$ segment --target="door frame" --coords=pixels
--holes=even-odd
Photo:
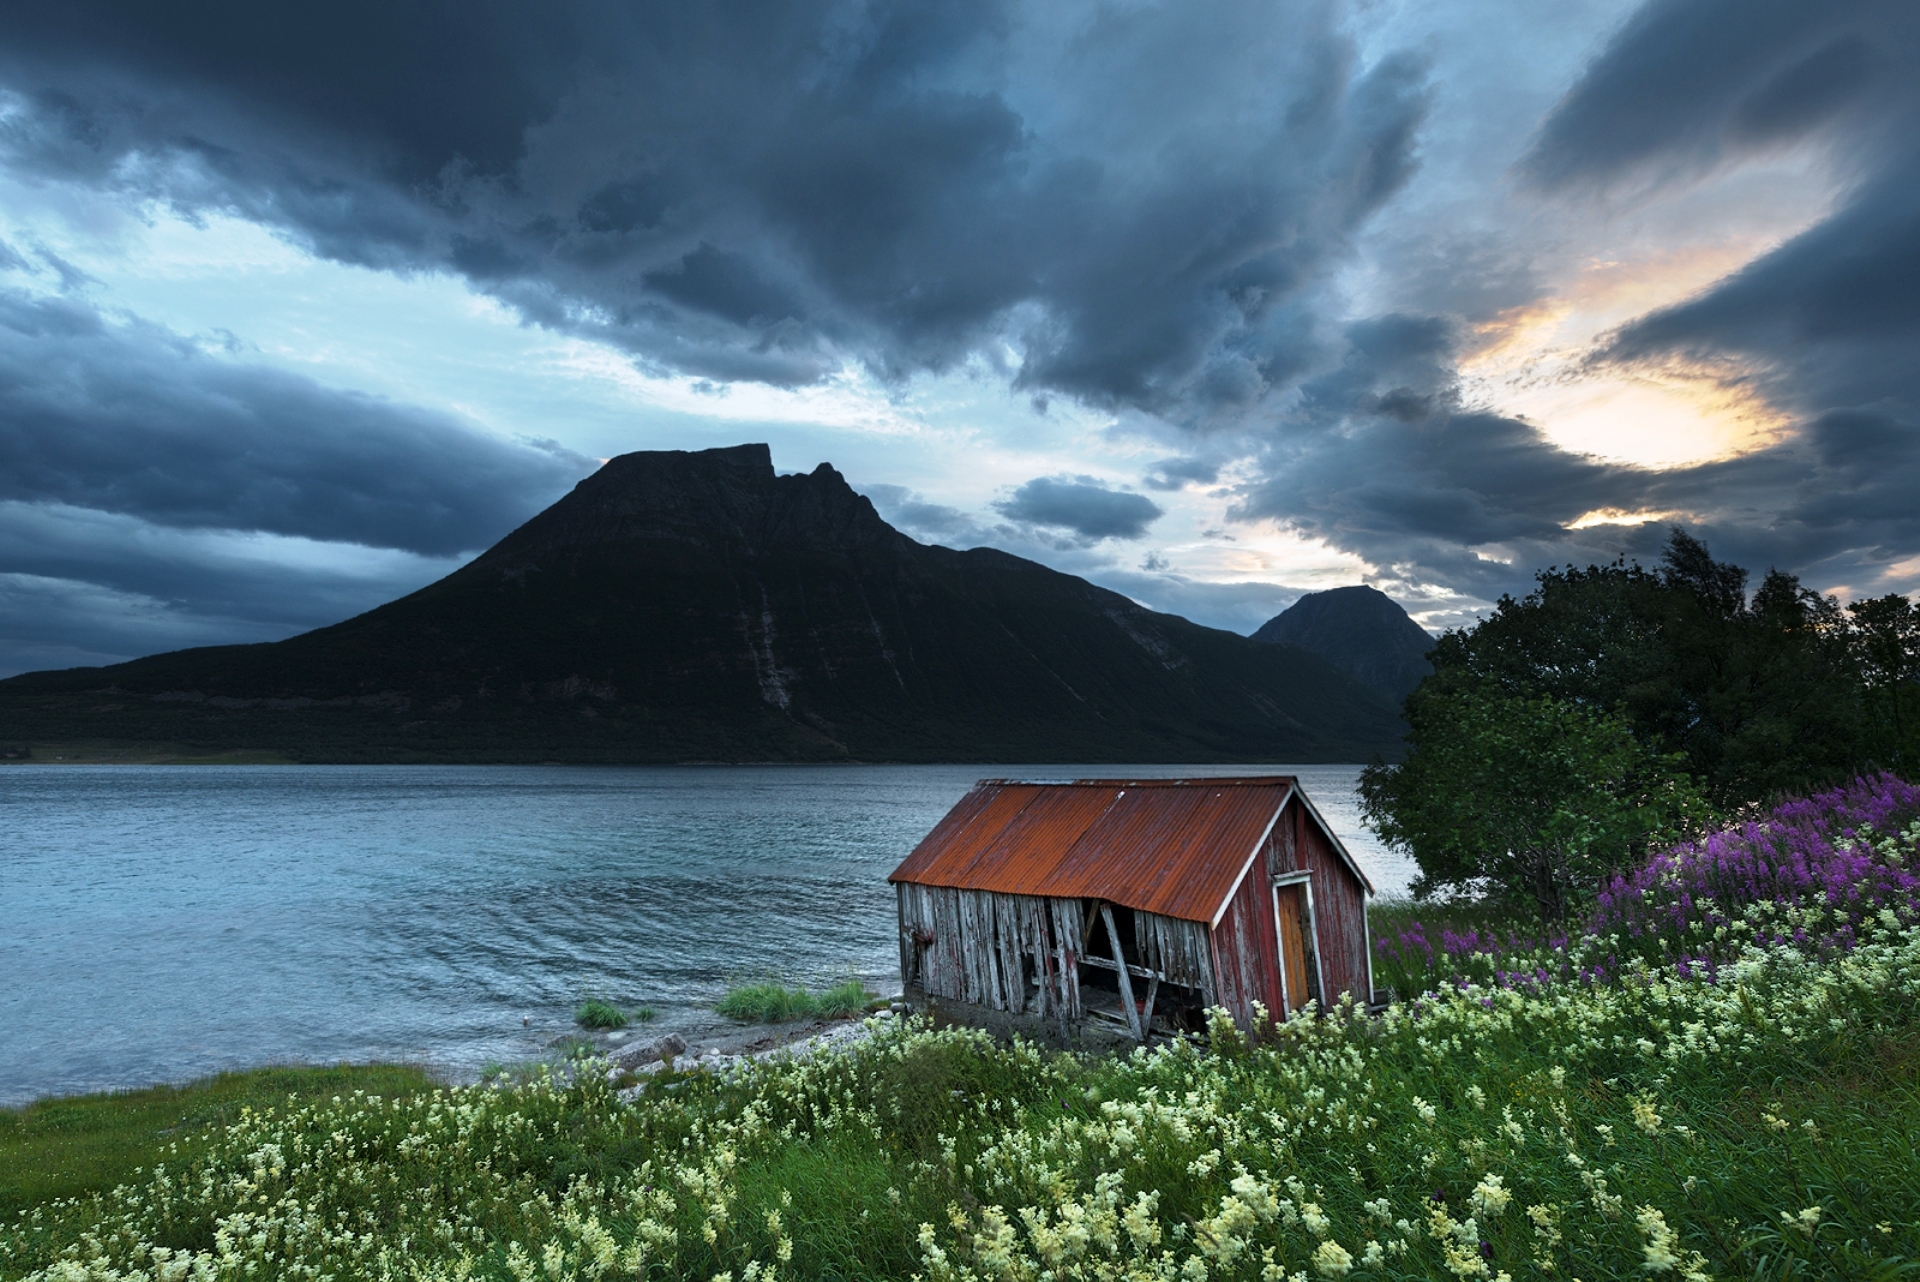
[[[1307,983],[1310,988],[1323,975],[1315,909],[1313,898],[1310,869],[1270,875],[1269,882],[1282,994],[1288,1016],[1303,1006],[1308,998],[1318,999],[1324,1009],[1324,997],[1310,992],[1296,1000],[1287,983],[1286,964],[1282,951],[1285,937],[1280,922],[1280,904],[1278,893],[1280,889],[1299,886],[1304,894],[1306,910],[1308,939],[1303,942],[1303,969],[1310,949],[1312,965]]]

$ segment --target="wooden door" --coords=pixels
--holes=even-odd
[[[1304,1007],[1310,996],[1306,959],[1306,941],[1302,924],[1306,917],[1305,887],[1299,883],[1273,887],[1274,908],[1279,946],[1281,974],[1287,1014]]]

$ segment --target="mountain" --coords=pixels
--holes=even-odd
[[[1253,633],[1252,641],[1297,646],[1318,655],[1355,680],[1390,697],[1396,704],[1432,670],[1426,656],[1435,642],[1394,600],[1370,586],[1358,585],[1307,594]]]
[[[183,650],[108,667],[25,674],[0,683],[0,741],[167,744],[182,752],[270,751],[312,761],[1187,760],[1355,761],[1397,752],[1403,727],[1392,704],[1301,648],[1268,646],[1143,608],[1108,590],[996,550],[924,546],[896,531],[826,463],[809,474],[776,475],[764,444],[700,451],[620,455],[473,562],[427,588],[339,624],[276,643]]]

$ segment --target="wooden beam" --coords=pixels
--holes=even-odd
[[[1135,1006],[1129,968],[1124,961],[1124,954],[1110,905],[1102,903],[1100,911],[1113,950],[1123,1007],[1129,1029],[1136,1041],[1145,1042],[1145,1036],[1142,1030],[1139,1011]]]
[[[1170,984],[1176,982],[1162,972],[1128,962],[1125,969],[1133,976],[1143,979],[1166,982]],[[1117,968],[1116,963],[1106,958],[1094,956],[1081,957],[1081,964],[1112,970]]]

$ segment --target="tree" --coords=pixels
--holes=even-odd
[[[1748,601],[1744,569],[1713,560],[1705,543],[1675,529],[1657,572],[1623,562],[1583,569],[1554,567],[1537,575],[1535,589],[1524,598],[1503,597],[1486,621],[1441,638],[1430,656],[1435,670],[1420,689],[1464,704],[1491,694],[1514,698],[1548,697],[1597,709],[1621,718],[1648,749],[1682,756],[1685,771],[1718,806],[1726,807],[1840,780],[1874,760],[1873,741],[1845,618],[1835,602],[1803,588],[1792,575],[1771,569]]]
[[[1406,702],[1412,749],[1402,765],[1375,764],[1362,773],[1361,790],[1365,819],[1388,843],[1410,851],[1422,872],[1413,887],[1417,898],[1451,887],[1533,905],[1544,922],[1558,922],[1606,876],[1642,857],[1650,845],[1672,840],[1708,813],[1704,799],[1681,770],[1678,754],[1663,754],[1640,742],[1622,719],[1590,706],[1549,696],[1513,696],[1485,686],[1466,698],[1459,684],[1443,690],[1421,686]]]
[[[1795,576],[1770,568],[1749,600],[1742,600],[1746,572],[1711,560],[1705,545],[1676,529],[1668,546],[1662,580],[1668,592],[1659,656],[1665,679],[1624,710],[1642,737],[1685,755],[1688,771],[1724,808],[1845,780],[1870,763],[1871,747],[1842,612],[1837,602],[1802,587]]]
[[[1390,842],[1411,851],[1421,868],[1420,890],[1481,885],[1500,897],[1530,897],[1544,917],[1556,917],[1601,874],[1702,816],[1703,803],[1724,810],[1845,780],[1864,768],[1920,765],[1920,609],[1897,595],[1842,608],[1785,572],[1770,568],[1749,596],[1746,570],[1714,559],[1705,543],[1676,528],[1655,571],[1628,563],[1543,570],[1525,598],[1504,597],[1479,625],[1444,635],[1431,653],[1433,672],[1406,700],[1410,748],[1403,765],[1370,767],[1361,784],[1369,823]]]
[[[1867,697],[1877,752],[1889,769],[1910,776],[1920,769],[1920,607],[1904,596],[1893,594],[1850,604],[1847,608],[1854,656]]]

